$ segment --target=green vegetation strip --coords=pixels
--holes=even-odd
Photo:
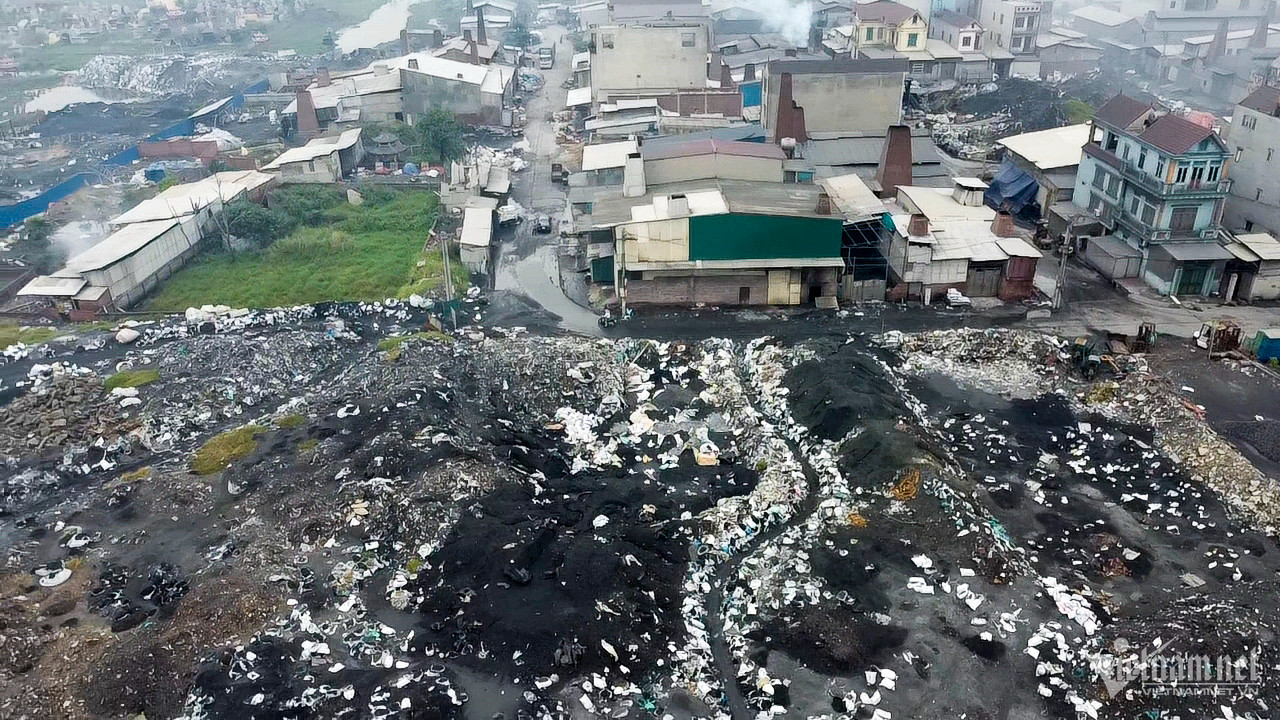
[[[45,342],[55,336],[56,332],[54,328],[37,326],[23,326],[12,323],[2,323],[0,327],[0,348],[5,348],[11,345],[20,343],[28,345],[33,345]]]
[[[159,372],[155,370],[136,370],[119,372],[108,377],[103,384],[108,391],[118,388],[140,387],[154,382],[159,379]]]
[[[193,456],[189,465],[191,470],[199,475],[207,475],[223,471],[234,462],[248,456],[257,448],[257,437],[267,431],[265,427],[250,424],[221,433],[208,440]]]
[[[363,206],[352,206],[330,195],[326,204],[319,208],[313,199],[327,195],[324,190],[307,188],[303,193],[291,188],[276,195],[284,197],[277,204],[301,225],[288,236],[258,251],[235,253],[209,253],[169,279],[147,306],[150,310],[176,311],[205,304],[223,304],[235,307],[276,307],[331,301],[376,301],[391,297],[406,297],[411,293],[429,294],[444,283],[443,261],[438,251],[422,253],[423,244],[437,210],[435,194],[424,191],[379,192]],[[466,289],[468,278],[465,268],[454,258],[454,278],[457,288]]]

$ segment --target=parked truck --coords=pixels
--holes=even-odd
[[[554,66],[555,54],[555,45],[539,47],[539,69],[545,70],[550,69]]]

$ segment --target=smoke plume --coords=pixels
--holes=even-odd
[[[809,33],[813,15],[812,3],[806,0],[797,3],[789,0],[760,0],[749,7],[763,15],[766,28],[783,36],[788,42],[801,47],[808,45]]]

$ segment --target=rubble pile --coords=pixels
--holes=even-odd
[[[83,438],[98,438],[118,434],[121,429],[121,419],[118,407],[103,390],[101,377],[60,372],[0,410],[0,453],[12,454],[41,453],[49,449],[62,448],[72,441]]]
[[[43,408],[51,389],[75,382],[80,404],[138,423],[128,440],[83,457],[102,432],[92,423],[71,425],[63,449],[4,446],[6,522],[0,525],[0,617],[21,663],[0,646],[0,713],[7,716],[290,717],[828,717],[857,718],[984,717],[994,698],[1023,714],[1075,718],[1263,716],[1278,700],[1274,683],[1237,688],[1232,696],[1154,696],[1108,689],[1107,662],[1155,646],[1207,655],[1257,653],[1263,668],[1280,662],[1269,636],[1278,621],[1271,578],[1280,568],[1270,540],[1229,513],[1217,487],[1160,438],[1196,415],[1180,403],[1141,418],[1126,402],[1163,389],[1134,372],[1107,393],[1073,379],[1054,337],[1000,330],[845,338],[660,341],[553,336],[475,325],[450,333],[422,330],[417,301],[248,311],[209,306],[169,320],[133,325],[129,341],[45,346],[0,368],[0,377],[23,378],[1,412]],[[137,383],[110,394],[100,378],[118,373]],[[220,448],[220,465],[193,461]]]
[[[88,88],[111,88],[147,96],[186,95],[206,95],[210,88],[230,88],[260,79],[262,72],[262,58],[240,54],[220,53],[204,53],[193,56],[179,55],[148,55],[144,56],[98,55],[89,60],[75,75],[75,83]]]

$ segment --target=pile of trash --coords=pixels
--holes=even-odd
[[[993,700],[1052,717],[1131,717],[1142,711],[1206,718],[1221,705],[1242,718],[1276,704],[1276,688],[1264,683],[1227,698],[1130,697],[1106,690],[1104,657],[1194,633],[1196,653],[1238,655],[1257,645],[1265,668],[1280,661],[1265,639],[1280,615],[1266,580],[1280,569],[1263,536],[1236,520],[1208,486],[1166,452],[1167,415],[1124,416],[1126,387],[1083,400],[1053,337],[1002,330],[883,335],[874,344],[855,338],[658,341],[538,335],[476,324],[449,333],[423,327],[419,300],[252,311],[206,305],[83,350],[49,345],[54,356],[13,360],[25,382],[2,412],[41,412],[52,389],[78,382],[60,399],[131,422],[125,443],[77,420],[60,449],[4,445],[7,559],[0,575],[0,619],[22,644],[25,673],[0,661],[0,714],[50,715],[62,708],[96,708],[98,714],[196,718],[309,716],[700,717],[914,717],[926,702],[941,717],[980,717]],[[101,377],[148,371],[149,382],[108,393]],[[81,607],[77,623],[49,623]]]
[[[186,95],[205,96],[211,88],[231,88],[261,79],[263,69],[263,58],[250,55],[226,53],[203,53],[192,56],[182,55],[96,55],[74,74],[76,84],[89,88],[111,88],[147,96]]]

